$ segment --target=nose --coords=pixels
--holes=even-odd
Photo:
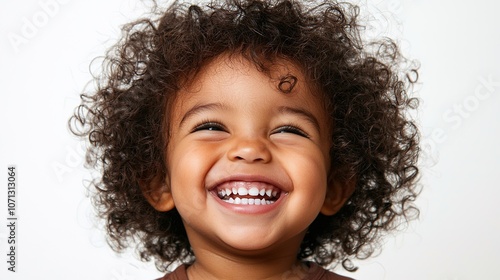
[[[247,138],[243,139],[234,139],[233,143],[227,154],[230,161],[243,161],[249,163],[253,163],[258,162],[265,163],[270,161],[272,157],[269,149],[265,140],[256,138]]]

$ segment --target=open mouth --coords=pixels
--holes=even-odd
[[[253,185],[251,186],[237,186],[237,184],[233,184],[233,186],[229,186],[232,184],[225,184],[221,185],[216,188],[217,195],[222,201],[233,204],[250,205],[267,205],[275,203],[279,198],[281,194],[281,190],[272,186],[266,184],[260,183],[245,183],[245,185]]]

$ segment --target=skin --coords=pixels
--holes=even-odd
[[[155,195],[149,195],[148,200],[158,211],[169,211],[175,206],[182,217],[196,260],[188,269],[189,279],[240,279],[241,274],[253,279],[282,279],[283,275],[298,265],[296,254],[307,229],[318,214],[333,215],[344,203],[352,191],[351,185],[328,181],[330,137],[327,115],[320,99],[313,93],[300,69],[286,61],[280,61],[273,66],[270,75],[258,71],[253,64],[240,57],[221,56],[203,68],[188,86],[181,90],[173,104],[170,127],[170,137],[167,149],[166,164],[169,168],[166,185],[170,186],[169,190],[162,189]],[[280,196],[272,205],[243,205],[227,203],[217,195],[219,190],[227,187],[262,188],[277,190]],[[292,73],[298,80],[292,92],[286,94],[278,90],[279,77]]]

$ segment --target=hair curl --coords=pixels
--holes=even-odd
[[[110,243],[117,252],[129,246],[131,241],[138,241],[138,250],[143,261],[156,258],[158,269],[165,270],[176,261],[191,262],[194,257],[179,215],[175,209],[165,213],[156,211],[146,200],[140,187],[141,183],[149,182],[160,173],[164,178],[168,168],[163,161],[168,139],[166,128],[169,105],[184,81],[188,80],[208,62],[225,53],[242,55],[264,72],[268,63],[282,58],[296,63],[323,94],[333,124],[332,133],[331,163],[337,175],[345,179],[356,178],[356,189],[344,207],[334,216],[319,215],[311,225],[301,245],[298,259],[313,260],[324,266],[340,263],[348,270],[356,270],[350,258],[366,258],[376,249],[381,233],[395,229],[403,222],[419,214],[413,203],[417,195],[418,129],[408,113],[419,102],[408,95],[418,76],[416,67],[408,67],[406,59],[400,55],[397,45],[390,38],[366,43],[360,36],[361,26],[357,24],[358,8],[349,4],[326,1],[318,3],[283,0],[230,0],[198,6],[175,2],[164,12],[156,8],[151,18],[137,20],[124,26],[122,39],[105,55],[102,75],[95,77],[97,87],[94,92],[81,94],[82,103],[69,121],[73,134],[88,138],[91,145],[87,153],[87,164],[102,171],[102,177],[92,183],[96,188],[94,203],[102,217],[106,219]]]

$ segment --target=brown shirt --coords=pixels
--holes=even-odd
[[[299,268],[290,270],[287,275],[283,275],[283,279],[296,280],[351,280],[353,279],[341,276],[329,271],[314,263],[308,263],[310,264],[303,266],[307,268],[306,270]],[[156,280],[188,280],[186,269],[188,267],[185,265],[181,265],[171,273],[167,274],[162,278]]]

